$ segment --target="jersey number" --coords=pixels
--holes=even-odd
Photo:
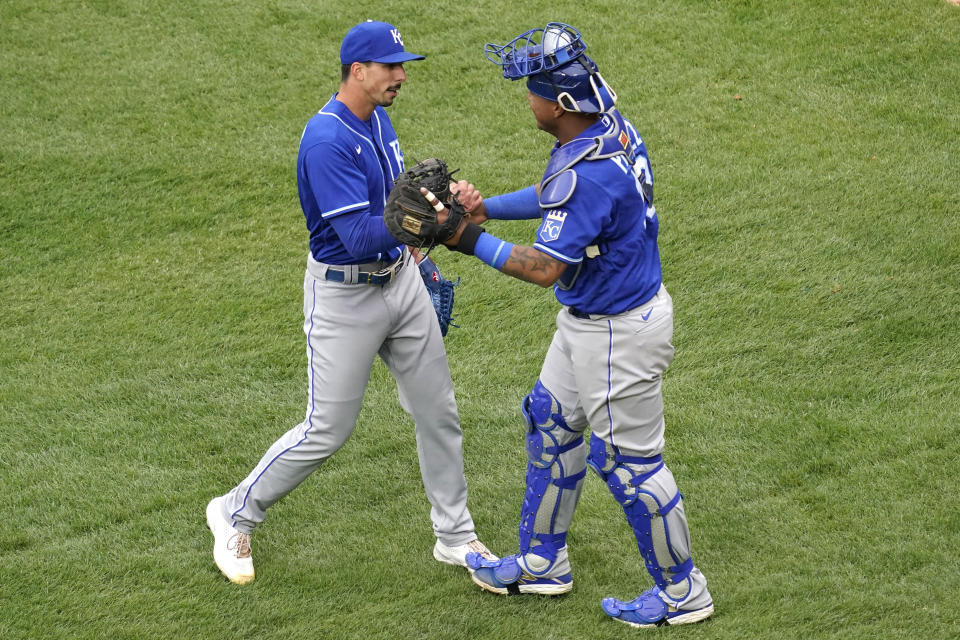
[[[646,197],[644,190],[644,184],[649,184],[648,179],[649,173],[648,162],[644,156],[638,155],[635,162],[632,166],[623,155],[618,155],[611,158],[627,176],[632,173],[635,179],[635,187],[638,193]]]
[[[636,151],[636,156],[632,165],[627,160],[624,156],[617,155],[612,158],[626,175],[632,173],[636,181],[635,187],[648,203],[652,205],[652,173],[650,169],[648,157],[640,151],[642,143],[639,135],[630,123],[626,123],[631,140]]]

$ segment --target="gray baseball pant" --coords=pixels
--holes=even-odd
[[[466,504],[467,488],[463,466],[462,435],[450,372],[436,315],[413,259],[405,253],[406,266],[386,285],[345,284],[324,279],[326,266],[309,257],[304,282],[304,331],[307,337],[309,393],[305,420],[277,439],[246,478],[225,496],[225,516],[241,531],[250,532],[265,519],[267,508],[288,494],[344,444],[354,429],[375,356],[379,355],[397,382],[400,404],[413,418],[422,481],[429,501],[435,535],[446,545],[464,544],[475,538],[474,524]]]
[[[665,427],[661,378],[673,359],[673,301],[665,287],[661,286],[654,298],[637,308],[616,316],[597,316],[588,320],[574,317],[564,309],[558,313],[555,333],[540,373],[540,381],[561,405],[565,422],[573,431],[582,432],[588,425],[596,436],[617,447],[626,455],[648,457],[663,453]],[[690,540],[687,520],[682,502],[667,515],[673,549],[682,557],[690,556]],[[644,484],[644,488],[654,493],[662,505],[668,502],[679,492],[672,472],[665,466]],[[567,531],[579,496],[578,492],[567,492],[557,509],[554,533]],[[705,578],[697,567],[690,572],[691,588],[688,601],[694,606],[705,606],[710,600]],[[569,476],[585,467],[585,448],[579,448],[560,456]],[[566,549],[558,554],[558,566],[569,567]],[[576,435],[564,432],[558,434],[560,446],[573,439]],[[650,470],[656,465],[635,466],[638,474]]]

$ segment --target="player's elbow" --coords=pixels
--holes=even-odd
[[[509,258],[501,270],[510,275],[545,288],[553,286],[567,268],[566,264],[534,247],[515,246],[512,250]]]
[[[546,274],[538,274],[531,277],[530,280],[531,282],[544,288],[548,288],[552,287],[555,283],[559,277],[551,277]]]
[[[567,267],[567,264],[553,260],[546,263],[545,268],[535,271],[530,274],[530,281],[544,288],[550,288],[556,283]]]

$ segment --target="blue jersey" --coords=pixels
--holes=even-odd
[[[569,265],[555,286],[555,294],[560,303],[589,314],[618,314],[643,304],[656,294],[661,284],[661,269],[657,240],[658,221],[652,202],[652,174],[645,146],[633,126],[623,119],[620,131],[611,128],[610,115],[605,117],[563,146],[555,145],[542,184],[546,185],[559,174],[566,171],[566,183],[559,204],[544,203],[543,218],[533,247]],[[596,147],[596,140],[606,135],[607,143],[619,141],[619,152],[590,160],[589,150]]]
[[[403,158],[395,131],[384,109],[378,105],[368,121],[362,121],[334,96],[306,125],[301,138],[297,166],[297,178],[299,198],[309,232],[309,246],[315,260],[329,264],[357,264],[400,256],[399,244],[387,231],[382,219],[385,202],[394,180],[403,170]]]

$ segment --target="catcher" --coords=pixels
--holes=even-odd
[[[536,186],[484,200],[470,183],[457,182],[457,198],[440,198],[421,187],[420,215],[410,212],[412,204],[385,210],[385,216],[410,221],[407,230],[420,229],[412,243],[443,243],[510,276],[545,287],[552,286],[560,305],[554,336],[535,384],[522,403],[528,460],[517,553],[493,561],[476,553],[466,556],[473,582],[492,593],[558,595],[572,590],[573,575],[567,535],[589,466],[599,475],[627,518],[653,586],[628,600],[606,597],[600,604],[606,616],[638,628],[693,623],[709,618],[715,609],[705,576],[693,560],[684,501],[663,456],[665,427],[661,381],[673,357],[673,301],[663,284],[657,240],[659,221],[653,202],[653,178],[646,146],[634,127],[615,108],[616,95],[586,53],[579,31],[563,23],[548,23],[544,29],[531,29],[502,46],[487,44],[486,53],[508,79],[526,79],[529,104],[539,128],[556,138],[542,181]],[[488,219],[537,219],[539,226],[532,246],[512,245],[478,225]],[[459,209],[472,212],[468,220]]]

